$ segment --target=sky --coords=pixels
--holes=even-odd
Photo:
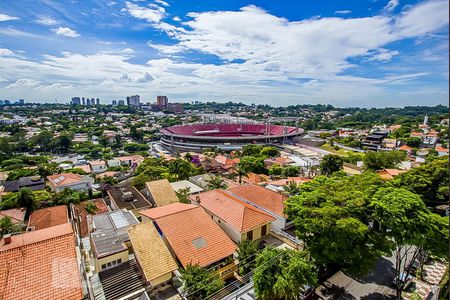
[[[141,102],[154,102],[157,95],[167,95],[170,102],[215,101],[221,102],[228,101],[282,106],[300,104],[330,104],[341,107],[400,107],[408,105],[427,105],[448,104],[449,96],[448,0],[409,1],[403,0],[296,0],[262,0],[258,1],[214,0],[128,0],[1,0],[0,5],[0,99],[24,99],[30,102],[68,102],[75,96],[100,98],[103,104],[135,94],[141,95]]]

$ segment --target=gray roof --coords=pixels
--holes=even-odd
[[[207,189],[208,187],[208,181],[212,179],[214,176],[207,173],[205,174],[198,175],[190,177],[189,176],[189,181],[200,187],[204,189]]]
[[[129,241],[129,238],[127,230],[127,226],[139,223],[132,213],[124,210],[119,210],[93,216],[93,220],[95,231],[91,233],[91,237],[96,257],[102,257],[111,255],[123,251],[127,249],[125,242]]]
[[[199,193],[200,192],[204,191],[204,189],[191,182],[187,180],[181,180],[183,181],[179,181],[170,183],[170,184],[175,192],[177,192],[182,189],[187,188],[189,188],[189,194]]]

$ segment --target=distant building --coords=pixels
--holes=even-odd
[[[119,106],[124,106],[125,105],[125,101],[123,100],[119,100],[118,103]]]
[[[131,95],[133,96],[129,96],[126,98],[127,102],[127,106],[132,107],[139,107],[140,105],[140,96],[138,95]]]
[[[112,100],[112,104],[113,106],[117,106],[117,100]]]
[[[27,231],[41,230],[47,228],[69,223],[69,219],[68,210],[65,205],[58,205],[60,206],[49,207],[36,210],[31,213],[28,222]]]
[[[91,183],[81,175],[70,173],[64,173],[52,175],[47,177],[48,181],[48,184],[53,192],[62,192],[66,188],[77,191],[82,191],[87,192],[91,187]]]
[[[24,105],[25,103],[24,99],[19,99],[19,103],[20,105]]]
[[[180,114],[184,112],[184,107],[182,103],[171,103],[169,104],[168,105],[168,110],[173,113],[176,114]]]
[[[100,105],[100,100],[98,97],[96,100],[96,105]]]
[[[169,108],[168,107],[168,100],[167,96],[157,96],[157,105],[161,111],[162,110]]]
[[[90,104],[90,99],[88,98],[86,98],[86,106],[90,106],[91,102]]]
[[[85,97],[82,97],[82,104],[83,106],[86,105]]]
[[[69,102],[73,105],[81,105],[81,101],[80,97],[73,97],[71,101]]]

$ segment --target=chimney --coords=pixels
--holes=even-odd
[[[11,234],[5,234],[3,237],[4,241],[4,245],[10,244],[12,240]]]
[[[195,201],[196,199],[196,201],[199,205],[201,203],[200,196],[197,195]]]

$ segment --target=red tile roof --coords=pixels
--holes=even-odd
[[[243,186],[237,187],[229,189],[228,191],[253,203],[258,206],[263,208],[275,214],[280,216],[284,216],[283,209],[284,211],[284,203],[288,197],[275,192],[260,186],[256,185],[245,185]]]
[[[275,220],[275,219],[262,211],[256,208],[221,190],[213,190],[190,196],[195,201],[200,200],[200,205],[208,211],[215,215],[229,224],[242,233],[266,224]]]
[[[256,184],[266,182],[269,180],[269,176],[268,176],[264,174],[249,173],[241,179],[244,180],[242,181],[249,183]]]
[[[25,217],[26,212],[26,208],[16,208],[12,209],[4,210],[0,211],[0,218],[7,217],[9,217],[14,224],[18,224],[23,222]]]
[[[6,300],[13,299],[25,300],[30,299],[82,299],[82,291],[75,247],[75,237],[70,223],[13,236],[10,244],[5,245],[4,240],[0,240],[0,299]]]
[[[28,228],[31,228],[31,230],[38,230],[67,223],[69,218],[68,213],[67,206],[61,205],[59,206],[51,207],[35,210],[37,211],[32,212],[29,218],[28,224]]]
[[[157,207],[145,210],[138,212],[142,215],[155,220],[161,217],[170,215],[183,211],[195,208],[198,206],[194,205],[187,204],[176,202],[178,203],[173,203],[168,205]]]
[[[201,207],[197,207],[185,210],[165,216],[159,217],[156,222],[176,255],[183,266],[185,267],[189,264],[198,264],[203,267],[219,261],[233,254],[236,250],[236,246],[231,240]],[[162,208],[170,206],[175,204],[170,204]]]
[[[49,181],[50,181],[56,186],[60,186],[69,185],[81,182],[83,181],[83,177],[81,175],[70,173],[61,173],[63,174],[58,174],[52,175],[47,177]]]
[[[268,184],[269,184],[277,186],[284,186],[288,184],[289,184],[289,182],[293,181],[298,184],[300,184],[311,181],[312,179],[301,177],[289,177],[286,179],[281,179],[274,181],[268,182]]]
[[[81,237],[85,237],[88,236],[89,232],[88,216],[89,214],[85,208],[86,204],[89,203],[94,203],[97,209],[93,214],[96,215],[96,214],[100,214],[108,212],[109,210],[103,198],[99,198],[97,199],[86,201],[84,201],[79,204],[74,205],[74,209],[73,211],[75,215],[79,229],[79,233]]]

